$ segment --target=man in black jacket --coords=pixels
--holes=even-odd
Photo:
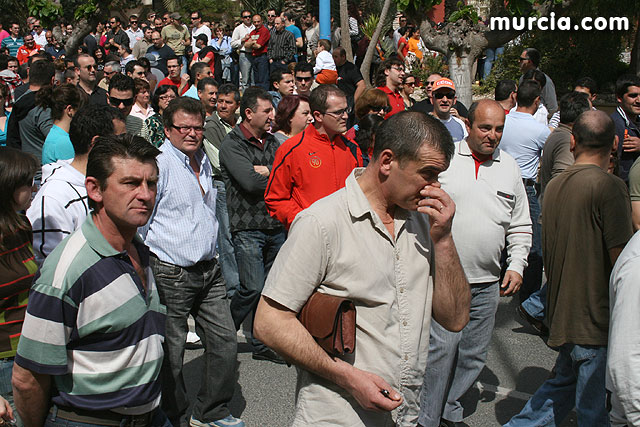
[[[240,105],[240,113],[243,121],[224,138],[220,150],[221,173],[226,187],[230,227],[238,266],[240,285],[231,302],[231,312],[237,330],[247,316],[253,314],[259,300],[267,274],[276,256],[286,237],[285,231],[279,221],[270,217],[267,211],[264,199],[264,195],[276,151],[279,145],[273,135],[268,132],[274,117],[274,110],[271,97],[264,89],[253,87],[245,90]],[[286,363],[278,355],[256,339],[252,337],[251,342],[254,347],[253,359],[268,360],[278,363]]]

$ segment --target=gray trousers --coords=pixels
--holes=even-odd
[[[239,67],[241,76],[240,79],[240,90],[243,91],[254,84],[254,80],[252,74],[252,70],[251,53],[239,52]]]
[[[463,420],[463,409],[459,400],[475,382],[485,364],[487,352],[495,322],[495,317],[499,300],[499,282],[494,283],[471,285],[472,294],[470,314],[470,321],[461,332],[450,332],[433,320],[431,322],[429,353],[421,394],[419,424],[424,427],[439,427],[441,417],[451,421],[459,422]]]

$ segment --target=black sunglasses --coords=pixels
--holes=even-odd
[[[126,107],[133,105],[134,99],[135,98],[131,98],[123,99],[113,97],[109,97],[109,102],[111,106],[117,107],[121,104],[122,104]]]
[[[449,99],[451,99],[455,98],[455,92],[434,92],[434,97],[437,99],[441,99],[445,97]]]
[[[371,106],[370,109],[372,111],[377,111],[375,112],[383,111],[385,114],[390,112],[393,109],[389,106]]]

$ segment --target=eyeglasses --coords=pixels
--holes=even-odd
[[[276,17],[276,15],[274,14],[269,14],[266,16],[271,17]]]
[[[139,22],[137,21],[129,21],[130,24],[136,24]]]
[[[412,82],[404,82],[404,85],[411,86],[415,86],[416,84],[416,82],[414,81]]]
[[[427,81],[426,84],[427,86],[431,86],[436,82],[432,81]]]
[[[88,70],[95,69],[97,70],[97,66],[95,65],[90,64],[82,67],[83,68],[84,68]]]
[[[378,112],[383,111],[385,114],[390,112],[393,109],[389,106],[371,106],[370,109],[372,111]]]
[[[296,81],[303,82],[307,82],[312,80],[312,77],[295,77]]]
[[[122,104],[126,107],[133,105],[134,99],[135,98],[131,98],[123,99],[113,97],[109,97],[109,102],[111,106],[117,107],[121,104]]]
[[[187,135],[192,131],[196,133],[202,133],[204,128],[203,126],[180,126],[172,125],[173,128],[183,135]]]
[[[350,114],[352,110],[350,109],[352,108],[347,107],[347,108],[332,112],[330,112],[328,111],[323,114],[328,114],[333,116],[336,117],[340,117],[346,114]]]
[[[404,72],[404,67],[400,66],[392,66],[391,68],[399,72]]]
[[[41,28],[41,25],[35,25],[32,27],[37,28]]]
[[[167,100],[172,100],[176,99],[176,96],[174,95],[161,95],[160,94],[159,99],[164,101]]]
[[[437,99],[441,99],[445,97],[448,99],[454,99],[455,95],[455,92],[434,92],[434,97]]]
[[[250,19],[251,17],[251,15],[246,15],[248,16],[242,16],[243,19]]]
[[[527,57],[522,58],[524,57],[522,57],[517,58],[520,60],[518,61],[526,61],[530,59]]]
[[[200,18],[196,16],[197,17],[191,16],[191,20],[195,20],[200,19]]]

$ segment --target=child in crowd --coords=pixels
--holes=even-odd
[[[336,84],[338,76],[335,63],[330,52],[331,46],[329,41],[321,38],[318,42],[315,52],[316,58],[316,63],[314,69],[315,81],[319,84]]]

